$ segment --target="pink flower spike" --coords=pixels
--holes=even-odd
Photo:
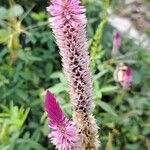
[[[98,150],[99,145],[98,136],[98,128],[95,121],[94,116],[92,116],[93,103],[92,98],[92,84],[90,70],[89,65],[90,67],[90,61],[88,53],[88,47],[85,30],[87,21],[85,14],[85,8],[80,5],[80,0],[51,0],[51,3],[49,7],[47,7],[47,11],[51,14],[51,19],[50,17],[49,22],[56,40],[56,42],[59,48],[62,60],[64,73],[68,82],[69,88],[69,92],[72,106],[73,114],[73,120],[76,125],[79,139],[80,150],[85,150],[89,149]]]
[[[48,136],[51,140],[54,145],[56,145],[56,148],[59,150],[78,150],[78,148],[79,148],[77,144],[78,140],[76,130],[76,128],[73,122],[69,121],[64,115],[58,103],[53,95],[48,91],[47,90],[45,101],[45,109],[47,113],[50,120],[49,127],[52,129],[50,134]]]
[[[117,54],[120,47],[121,41],[120,33],[118,32],[117,31],[114,35],[113,40],[113,45],[112,54]]]

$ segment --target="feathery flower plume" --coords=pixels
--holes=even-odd
[[[82,150],[97,150],[99,145],[97,133],[98,132],[98,128],[95,120],[91,113],[93,107],[92,104],[92,86],[89,67],[89,58],[88,53],[87,42],[85,32],[86,23],[87,21],[85,15],[85,10],[80,4],[79,0],[51,0],[51,6],[47,7],[47,11],[51,13],[52,17],[50,20],[50,24],[52,28],[55,38],[60,50],[60,55],[62,56],[62,60],[64,69],[64,72],[69,84],[71,101],[73,109],[73,119],[78,129],[78,133],[80,145]]]
[[[120,47],[121,41],[120,33],[118,32],[117,31],[114,35],[113,40],[113,45],[112,54],[117,54]]]
[[[132,72],[130,67],[123,64],[123,63],[119,63],[121,64],[118,64],[114,73],[114,79],[123,89],[128,90],[130,88],[132,81]]]
[[[50,120],[49,126],[52,130],[50,134],[48,136],[51,140],[54,145],[56,145],[56,148],[59,150],[79,150],[79,147],[77,143],[78,139],[75,125],[65,117],[58,103],[53,95],[48,91],[47,90],[45,101],[45,109],[47,113]]]

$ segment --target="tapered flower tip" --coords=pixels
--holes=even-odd
[[[121,44],[121,37],[119,32],[117,32],[114,34],[113,41],[113,45],[112,54],[117,54]]]
[[[51,2],[50,6],[47,7],[47,11],[52,15],[52,18],[50,20],[50,24],[54,27],[63,26],[65,22],[70,22],[72,25],[76,23],[77,22],[82,22],[86,23],[86,20],[85,15],[82,14],[86,11],[85,10],[82,6],[78,5],[80,4],[80,1],[78,0],[51,0]]]
[[[57,124],[58,123],[62,120],[64,116],[62,111],[58,103],[53,95],[50,91],[48,91],[46,92],[45,103],[45,109],[48,115],[48,116],[52,122]]]
[[[52,16],[64,15],[66,17],[65,15],[68,15],[68,13],[73,14],[79,14],[85,12],[85,9],[79,5],[80,1],[78,0],[51,0],[51,4],[48,8],[47,6],[47,11],[51,13]]]

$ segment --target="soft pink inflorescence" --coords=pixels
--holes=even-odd
[[[64,115],[58,103],[53,95],[52,95],[48,90],[46,94],[45,105],[45,109],[47,113],[50,120],[49,126],[52,130],[50,134],[48,136],[51,140],[54,145],[56,145],[56,148],[59,150],[78,150],[79,148],[77,143],[78,141],[77,135],[76,128],[73,122],[69,121]]]
[[[87,43],[85,32],[86,23],[87,21],[85,15],[85,10],[80,4],[80,0],[51,0],[51,5],[46,9],[52,16],[49,21],[56,40],[58,46],[60,50],[60,54],[62,57],[63,67],[65,75],[67,79],[69,85],[71,101],[73,109],[73,119],[78,129],[78,135],[80,140],[81,150],[97,150],[99,144],[97,135],[98,129],[94,118],[91,114],[92,108],[92,84],[90,75],[89,62]]]
[[[113,41],[113,45],[112,54],[117,54],[121,44],[121,39],[120,34],[121,33],[117,32],[114,34]]]
[[[84,9],[80,6],[79,5],[79,1],[77,0],[52,0],[51,3],[52,3],[47,9],[51,14],[53,16],[50,20],[50,24],[52,27],[53,32],[55,36],[57,44],[58,44],[62,58],[63,65],[65,74],[68,80],[68,81],[70,88],[70,92],[71,98],[74,108],[75,109],[79,108],[80,103],[80,99],[82,99],[82,105],[86,106],[86,111],[90,111],[91,107],[91,98],[92,94],[91,87],[91,81],[89,69],[89,59],[85,34],[86,19],[84,13],[83,15]]]

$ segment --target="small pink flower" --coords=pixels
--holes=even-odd
[[[123,85],[124,89],[128,89],[131,85],[132,79],[132,74],[130,66],[129,68],[128,66],[124,73],[124,81],[122,85]]]
[[[117,54],[120,47],[121,41],[120,33],[118,32],[117,31],[114,35],[113,40],[113,45],[112,54]]]
[[[120,63],[117,67],[114,73],[114,78],[117,83],[124,89],[126,90],[130,88],[132,81],[132,72],[130,67],[128,66],[126,66],[122,63]]]
[[[59,150],[78,150],[78,146],[77,143],[78,139],[77,137],[76,128],[73,122],[69,121],[64,115],[58,103],[53,95],[48,91],[47,90],[45,104],[45,109],[50,119],[49,127],[52,129],[50,134],[48,136],[51,140],[54,145],[56,145],[56,148]]]

